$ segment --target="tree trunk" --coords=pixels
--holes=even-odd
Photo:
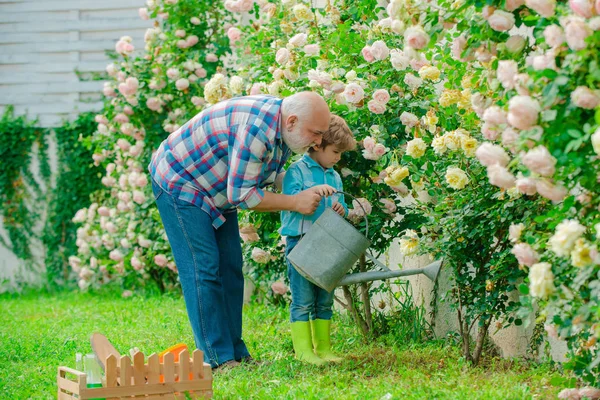
[[[489,318],[480,326],[478,330],[478,334],[476,342],[476,345],[473,356],[472,363],[475,366],[477,366],[479,362],[485,340],[488,334],[488,330],[491,323],[492,317]]]
[[[365,321],[362,317],[353,299],[352,294],[347,286],[343,286],[342,288],[346,302],[346,309],[351,312],[352,316],[364,337],[368,337],[370,332],[369,327]]]

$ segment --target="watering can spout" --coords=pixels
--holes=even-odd
[[[399,277],[423,274],[433,282],[435,282],[438,276],[442,264],[442,260],[438,260],[423,268],[419,268],[404,270],[371,271],[359,273],[349,274],[342,278],[337,284],[337,286],[345,286],[353,284],[378,280],[382,280]]]

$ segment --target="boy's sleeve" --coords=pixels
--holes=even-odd
[[[299,169],[295,165],[291,165],[286,172],[283,181],[283,186],[282,193],[286,195],[294,195],[302,191],[303,182],[302,179],[302,175]]]

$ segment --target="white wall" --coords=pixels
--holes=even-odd
[[[47,127],[60,125],[64,118],[73,119],[80,112],[100,109],[102,81],[80,82],[74,70],[78,70],[83,73],[102,72],[108,62],[104,51],[114,49],[115,41],[125,34],[133,37],[136,48],[142,48],[144,31],[151,26],[151,21],[144,21],[139,18],[137,9],[146,3],[142,0],[0,0],[0,112],[11,103],[18,114],[26,114],[32,118],[39,117],[40,125]]]

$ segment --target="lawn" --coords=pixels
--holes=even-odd
[[[402,343],[391,334],[367,344],[358,336],[349,319],[335,315],[333,343],[337,353],[345,355],[345,362],[321,368],[304,365],[293,359],[291,341],[289,336],[286,309],[259,305],[248,305],[244,315],[245,339],[254,357],[269,363],[256,367],[245,366],[215,375],[214,386],[215,398],[232,399],[544,399],[555,398],[561,388],[552,384],[553,379],[560,376],[548,365],[532,365],[524,361],[486,358],[480,368],[470,368],[461,358],[458,348],[441,340],[424,344]],[[68,293],[59,295],[31,293],[21,297],[8,295],[0,296],[0,308],[3,314],[0,329],[0,399],[56,398],[56,370],[59,365],[74,366],[75,352],[91,352],[89,337],[94,330],[104,333],[123,354],[135,345],[146,354],[160,351],[180,341],[193,348],[193,341],[182,298],[175,296],[136,296],[124,298],[114,295]]]

